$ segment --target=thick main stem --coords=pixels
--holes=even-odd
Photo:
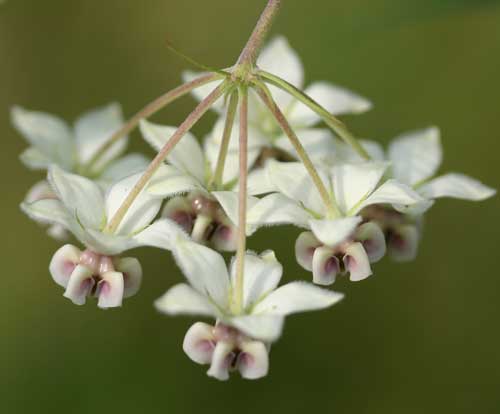
[[[232,92],[228,106],[227,111],[223,135],[215,171],[213,179],[213,183],[216,189],[220,189],[222,187],[224,170],[231,136],[237,109],[238,103],[238,90],[236,89]]]
[[[371,157],[353,135],[341,121],[334,116],[313,99],[297,88],[285,80],[268,72],[263,71],[259,71],[259,75],[267,82],[285,91],[304,104],[320,116],[329,127],[335,132],[365,160],[370,160]]]
[[[288,122],[286,118],[272,97],[268,89],[263,85],[257,84],[257,93],[275,118],[283,132],[288,137],[296,152],[309,174],[321,197],[325,206],[329,212],[333,217],[340,215],[339,210],[320,177],[315,167],[302,144]]]
[[[160,151],[150,164],[139,180],[129,193],[106,227],[105,232],[111,233],[115,232],[128,210],[134,201],[166,158],[170,152],[177,144],[181,139],[198,121],[223,94],[227,87],[227,81],[220,85],[197,106],[188,116]]]
[[[187,94],[197,88],[222,77],[222,75],[212,73],[210,74],[204,75],[180,86],[168,92],[154,100],[138,112],[106,141],[96,152],[87,164],[87,168],[90,168],[97,163],[106,152],[118,141],[130,133],[140,122],[142,120],[149,117],[169,104]]]
[[[239,142],[239,171],[240,175],[239,179],[238,226],[238,236],[236,262],[235,304],[237,312],[243,312],[244,269],[246,249],[246,226],[247,204],[247,195],[248,153],[247,149],[248,145],[248,92],[245,85],[240,90],[240,119]]]
[[[269,0],[267,5],[260,17],[249,39],[238,60],[238,64],[247,65],[254,65],[259,51],[272,24],[281,6],[281,0]]]

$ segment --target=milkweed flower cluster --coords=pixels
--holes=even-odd
[[[158,98],[124,123],[119,105],[114,103],[81,116],[72,128],[55,116],[14,107],[11,122],[30,145],[20,158],[30,169],[47,170],[47,179],[33,186],[20,208],[33,220],[50,226],[50,234],[62,238],[75,237],[80,247],[68,243],[55,252],[49,267],[53,280],[64,289],[64,296],[79,306],[96,296],[99,308],[114,308],[139,291],[143,275],[142,266],[137,258],[123,256],[127,251],[143,245],[170,251],[187,281],[173,286],[154,303],[157,310],[168,315],[195,315],[215,320],[212,325],[198,321],[187,331],[182,348],[193,362],[209,365],[208,375],[226,381],[234,370],[247,379],[258,379],[268,374],[270,346],[281,336],[286,315],[327,308],[339,302],[344,295],[326,288],[345,274],[353,283],[372,276],[375,264],[387,255],[400,262],[416,259],[424,217],[438,198],[447,197],[478,201],[494,196],[495,191],[476,180],[456,172],[436,176],[443,157],[439,130],[433,127],[400,135],[392,142],[386,152],[377,142],[356,139],[336,115],[363,113],[371,108],[371,102],[358,94],[323,81],[311,84],[303,91],[304,70],[301,61],[284,37],[277,37],[259,52],[271,23],[280,6],[280,0],[270,0],[237,63],[228,69],[184,73],[186,83]],[[261,226],[293,225],[301,229],[290,251],[304,271],[311,272],[310,281],[297,281],[279,286],[283,268],[268,245],[259,253],[247,251],[246,242]],[[179,127],[153,124],[146,118],[190,92],[200,103]],[[157,154],[151,162],[141,154],[124,155],[128,135],[136,126]],[[201,142],[189,131],[211,108],[218,116],[211,132]],[[228,262],[222,252],[235,252]]]

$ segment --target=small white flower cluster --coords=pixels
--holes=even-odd
[[[369,111],[371,102],[345,89],[325,82],[313,83],[302,92],[304,73],[300,60],[283,37],[276,38],[263,50],[254,66],[241,65],[211,74],[185,73],[185,84],[175,98],[191,92],[202,102],[179,128],[152,124],[142,116],[126,124],[116,103],[81,116],[72,130],[63,121],[51,115],[14,108],[11,115],[15,127],[31,146],[20,156],[26,167],[48,171],[48,178],[31,189],[20,208],[35,221],[50,225],[50,234],[66,239],[70,233],[85,247],[83,252],[73,245],[62,246],[51,259],[50,274],[65,290],[64,296],[80,306],[91,296],[97,297],[99,308],[121,307],[123,299],[138,293],[143,271],[138,259],[119,256],[137,246],[151,246],[171,251],[188,282],[174,285],[154,304],[158,310],[170,315],[185,314],[214,318],[215,327],[197,321],[184,338],[184,351],[194,362],[211,365],[207,374],[221,380],[228,380],[230,371],[237,370],[244,378],[255,379],[268,374],[270,345],[280,337],[285,316],[293,313],[327,308],[342,299],[343,295],[314,285],[331,286],[340,275],[348,275],[351,281],[360,281],[372,275],[372,265],[388,254],[398,262],[415,259],[424,215],[440,196],[479,201],[492,196],[496,191],[469,177],[454,172],[434,178],[443,159],[438,128],[431,128],[402,135],[394,140],[386,153],[375,141],[356,141],[334,116]],[[302,229],[295,242],[295,256],[301,267],[312,273],[312,283],[297,281],[278,287],[283,269],[270,249],[260,255],[246,250],[245,240],[262,226],[292,224]],[[145,140],[159,153],[151,163],[140,154],[123,155],[131,127],[138,125]],[[220,116],[202,145],[188,130],[210,107]],[[229,265],[220,253],[237,251]]]

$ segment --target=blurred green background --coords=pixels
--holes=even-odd
[[[84,307],[72,306],[48,275],[48,260],[59,245],[19,212],[18,204],[38,175],[24,170],[17,158],[26,145],[10,126],[8,110],[13,103],[58,114],[71,121],[82,111],[118,99],[128,116],[157,95],[177,85],[185,64],[167,52],[164,43],[167,37],[187,53],[208,64],[224,68],[234,62],[266,1],[262,0],[9,0],[0,7],[0,108],[2,200],[0,204],[2,283],[0,302],[0,413],[134,413],[151,412],[184,413],[334,412],[341,413],[500,413],[500,360],[498,247],[500,243],[499,197],[480,204],[443,200],[430,212],[418,261],[401,266],[386,260],[376,266],[376,276],[356,285],[340,282],[334,287],[349,294],[343,303],[327,311],[290,317],[283,338],[272,348],[270,376],[258,382],[247,382],[235,376],[226,384],[205,377],[205,368],[191,363],[181,350],[183,335],[193,321],[188,318],[169,319],[155,312],[151,303],[182,276],[167,253],[143,248],[136,252],[147,272],[143,289],[120,310],[101,312],[91,302]],[[285,34],[304,59],[308,81],[324,79],[349,87],[374,100],[375,109],[366,115],[344,119],[358,135],[387,141],[400,132],[435,124],[441,126],[445,151],[443,170],[461,170],[499,189],[500,1],[472,0],[333,0],[287,1],[272,32]],[[298,231],[289,228],[262,231],[249,244],[254,249],[274,248],[287,269],[286,279],[309,276],[294,263],[291,244]],[[154,118],[165,123],[179,123],[195,102],[190,97]],[[208,131],[210,117],[195,130],[199,136]],[[148,151],[136,133],[132,148]]]

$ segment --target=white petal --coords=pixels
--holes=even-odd
[[[258,379],[266,376],[269,368],[269,358],[266,346],[261,341],[246,341],[241,346],[241,351],[238,356],[236,365],[242,377],[246,379]]]
[[[162,200],[157,197],[152,196],[149,192],[143,189],[133,202],[122,220],[115,233],[125,235],[131,234],[147,226],[154,218],[158,213],[161,207]],[[123,179],[111,187],[106,197],[106,214],[108,221],[112,219],[114,215],[130,192],[142,176],[142,172]]]
[[[237,227],[239,222],[238,201],[239,195],[235,192],[223,191],[219,191],[210,193],[217,199],[225,213],[231,222]],[[249,235],[257,229],[252,226],[253,223],[250,222],[249,214],[253,207],[259,202],[258,198],[251,196],[247,197],[247,234]]]
[[[360,114],[369,110],[372,108],[372,103],[366,99],[342,87],[331,84],[327,82],[316,82],[306,88],[305,93],[325,108],[326,110],[334,115],[355,114]],[[315,124],[321,120],[319,116],[302,103],[297,103],[289,114],[289,118],[293,125],[305,125],[309,126]]]
[[[302,88],[303,84],[304,72],[302,64],[298,55],[290,46],[286,38],[282,36],[278,36],[273,39],[263,48],[257,61],[258,67],[264,70],[280,77],[297,87]],[[292,100],[291,96],[275,87],[270,86],[271,91],[276,101],[281,108],[285,110]]]
[[[207,373],[208,376],[215,378],[222,381],[225,381],[229,379],[229,370],[231,363],[235,356],[233,352],[233,345],[220,340],[215,347],[212,356],[212,362],[210,368]]]
[[[213,332],[214,327],[205,323],[197,322],[190,327],[184,338],[183,345],[183,349],[187,356],[193,361],[199,364],[207,364],[211,363],[215,344]]]
[[[357,227],[362,220],[361,216],[355,216],[353,217],[349,217],[332,220],[310,220],[310,227],[316,238],[324,244],[330,247],[334,247],[344,242],[352,237]]]
[[[318,285],[328,286],[334,283],[338,274],[341,272],[340,263],[333,250],[328,247],[324,246],[322,247],[318,247],[314,252],[312,264],[313,278],[313,282]]]
[[[76,267],[79,263],[81,252],[79,249],[74,246],[67,244],[56,251],[52,258],[49,266],[49,270],[55,282],[59,285],[66,288],[68,284],[71,275]]]
[[[217,303],[220,308],[226,309],[228,305],[230,287],[229,284],[229,277],[226,264],[223,257],[218,253],[204,246],[186,240],[177,242],[173,251],[177,263],[192,286],[200,293],[207,296]]]
[[[124,251],[132,249],[140,245],[134,238],[128,235],[120,235],[107,233],[96,230],[88,229],[79,233],[75,233],[76,229],[72,227],[72,231],[79,240],[90,249],[103,255],[112,256],[118,255],[124,252]]]
[[[359,243],[351,243],[345,250],[345,254],[343,260],[346,271],[350,273],[350,281],[359,281],[363,280],[372,275],[372,272],[368,256],[362,244],[358,242]]]
[[[23,137],[45,157],[55,163],[66,169],[70,170],[74,166],[75,158],[75,150],[70,129],[66,123],[61,119],[50,114],[39,112],[26,110],[17,106],[12,108],[11,113],[11,119],[14,126]]]
[[[113,103],[90,111],[84,114],[76,121],[75,126],[76,143],[78,152],[78,161],[83,165],[89,162],[100,148],[111,138],[111,136],[121,128],[124,122],[121,106],[117,103]],[[128,138],[123,137],[114,144],[102,155],[97,164],[93,167],[93,171],[99,171],[103,169],[106,164],[120,156],[126,150]]]
[[[313,259],[314,251],[322,244],[316,238],[313,233],[309,232],[304,232],[299,235],[296,241],[295,246],[295,251],[296,259],[300,266],[309,271],[312,271],[313,267]]]
[[[122,302],[124,295],[124,281],[123,274],[119,272],[110,271],[101,275],[101,280],[98,282],[96,294],[98,298],[98,307],[103,308],[103,309],[122,306]]]
[[[379,162],[364,162],[366,163],[346,164],[337,165],[332,168],[332,177],[335,196],[340,208],[344,214],[356,214],[357,208],[362,201],[371,194],[381,179],[387,168],[388,164]]]
[[[43,180],[38,182],[33,186],[30,189],[25,197],[24,201],[27,203],[32,203],[44,199],[58,199],[47,180]]]
[[[368,256],[370,263],[375,263],[382,259],[386,252],[386,245],[385,238],[384,234],[379,225],[373,222],[368,222],[361,225],[358,229],[356,233],[356,240],[361,242]]]
[[[177,284],[171,288],[161,297],[155,301],[155,306],[158,311],[171,315],[185,314],[190,315],[217,316],[215,308],[206,297],[187,284]]]
[[[263,168],[257,168],[251,171],[248,176],[247,187],[247,193],[250,195],[257,195],[269,193],[277,191],[276,187],[270,181],[265,167]]]
[[[42,199],[31,203],[25,202],[21,204],[21,210],[33,220],[42,223],[56,223],[66,228],[71,227],[72,219],[63,205],[59,200],[53,199]]]
[[[244,271],[243,302],[245,310],[252,307],[260,298],[276,288],[281,278],[283,269],[281,264],[276,259],[274,252],[268,251],[259,256],[251,253],[245,254]],[[231,273],[232,285],[235,286],[236,270],[235,262],[233,262]]]
[[[408,186],[392,179],[387,181],[383,184],[361,203],[352,210],[353,215],[369,205],[380,204],[389,204],[399,206],[410,206],[422,203],[424,200],[418,193]]]
[[[194,135],[188,132],[171,151],[167,157],[167,161],[178,169],[195,177],[198,181],[203,183],[205,180],[205,158],[200,145]],[[178,129],[177,127],[159,125],[143,120],[140,125],[141,132],[146,140],[155,150],[160,151]]]
[[[124,178],[137,173],[146,169],[149,163],[149,159],[142,154],[132,153],[113,161],[107,166],[98,179],[99,183],[103,184],[106,188],[118,181]]]
[[[365,162],[365,159],[358,154],[352,147],[344,142],[337,139],[336,141],[335,152],[333,160],[338,162],[353,163]],[[385,160],[385,152],[382,146],[378,142],[370,140],[362,139],[358,141],[368,154],[373,161],[379,161],[381,162]]]
[[[90,294],[95,283],[93,279],[93,271],[86,266],[82,265],[77,265],[74,269],[69,279],[64,296],[72,301],[75,305],[83,305],[86,301],[86,297]]]
[[[255,306],[254,313],[263,313],[273,315],[287,315],[300,312],[322,309],[331,306],[341,300],[344,296],[343,294],[320,288],[305,282],[293,282],[280,287],[268,295],[268,296]]]
[[[416,225],[403,225],[393,230],[388,237],[387,243],[390,257],[397,262],[406,262],[414,260],[417,255],[420,235]]]
[[[28,168],[34,170],[46,170],[54,161],[50,159],[47,155],[43,154],[40,150],[34,147],[29,147],[21,153],[20,158],[21,162]]]
[[[307,153],[313,162],[317,163],[326,161],[335,152],[336,144],[333,134],[328,129],[310,128],[297,130],[298,137]],[[274,141],[274,145],[299,160],[299,158],[294,148],[289,139],[285,134]]]
[[[138,245],[145,246],[150,246],[167,250],[172,250],[176,242],[181,239],[188,239],[188,236],[182,228],[176,223],[169,219],[161,219],[156,221],[135,236],[134,238],[138,243]]]
[[[300,163],[282,163],[270,161],[267,165],[268,172],[270,181],[278,188],[281,193],[290,198],[301,203],[307,208],[317,213],[322,213],[325,209],[324,204],[317,189],[304,166]],[[329,187],[328,180],[325,174],[319,170],[320,177],[327,188]]]
[[[207,97],[214,89],[222,83],[222,80],[215,80],[217,81],[210,82],[193,90],[191,93],[195,98],[196,100],[200,101]],[[194,80],[199,77],[208,74],[187,70],[182,72],[182,80],[185,82],[189,82]],[[224,103],[222,99],[220,99],[213,105],[212,105],[211,109],[220,113],[223,112],[224,107]]]
[[[456,173],[449,173],[434,179],[418,188],[418,192],[427,198],[433,199],[443,197],[449,197],[467,200],[477,201],[481,201],[496,195],[496,190],[483,184],[479,181],[465,175]]]
[[[198,190],[204,191],[204,188],[200,182],[194,177],[179,170],[175,167],[168,165],[162,165],[160,167],[152,178],[147,188],[148,193],[156,197],[166,198],[175,195],[183,194]]]
[[[105,218],[103,194],[100,188],[92,181],[83,177],[65,172],[54,164],[49,171],[48,178],[54,190],[72,217],[76,217],[79,222],[81,222],[84,227],[88,227],[94,229],[99,229],[103,226]]]
[[[126,258],[117,258],[113,261],[115,269],[123,275],[124,287],[124,292],[123,297],[126,298],[130,297],[136,294],[139,290],[141,285],[143,273],[141,263],[135,258],[128,257]]]
[[[442,161],[442,150],[440,140],[440,131],[435,126],[427,129],[406,133],[396,138],[389,147],[389,157],[392,162],[393,177],[404,183],[412,186],[434,175],[438,169]]]
[[[274,342],[280,337],[283,327],[284,321],[284,317],[281,315],[258,314],[246,315],[232,318],[228,323],[238,329],[249,337],[267,342]]]

